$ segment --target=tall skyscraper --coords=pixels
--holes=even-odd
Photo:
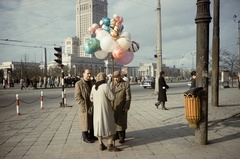
[[[107,6],[108,5],[107,0],[76,0],[76,35],[79,40],[78,44],[79,44],[78,56],[81,57],[92,57],[92,55],[90,54],[85,53],[83,48],[85,43],[94,36],[88,31],[88,28],[94,23],[100,24],[99,23],[99,21],[104,17],[108,17]]]

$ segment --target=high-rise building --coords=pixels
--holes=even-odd
[[[78,41],[79,46],[78,55],[80,57],[88,57],[92,58],[92,55],[90,54],[85,53],[83,48],[85,43],[94,36],[88,30],[89,27],[94,23],[100,24],[99,23],[99,21],[104,17],[108,17],[107,6],[108,5],[107,0],[76,0],[76,37],[78,38],[79,42]]]

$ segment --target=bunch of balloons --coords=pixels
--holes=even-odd
[[[91,33],[96,35],[95,38],[92,38],[85,43],[84,47],[84,51],[89,54],[95,54],[95,56],[99,59],[103,59],[107,57],[109,52],[111,52],[114,58],[118,64],[125,65],[129,64],[133,59],[134,57],[134,52],[138,51],[140,46],[137,42],[133,41],[131,41],[131,34],[126,31],[122,31],[124,30],[124,26],[122,25],[123,19],[123,17],[119,16],[116,14],[114,14],[112,19],[103,17],[101,21],[100,19],[99,25],[95,23],[90,26],[88,30]]]

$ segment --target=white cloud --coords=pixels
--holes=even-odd
[[[47,48],[48,57],[48,61],[53,60],[54,56],[53,46],[44,44],[52,44],[63,45],[64,39],[68,36],[76,36],[76,22],[75,20],[76,0],[20,0],[9,0],[7,1],[0,1],[0,39],[6,39],[24,41],[20,43],[0,41],[0,43],[15,45],[25,45],[42,46]],[[163,62],[171,67],[175,65],[180,68],[183,66],[187,68],[192,67],[192,57],[191,52],[196,50],[196,26],[195,21],[197,5],[196,7],[197,0],[161,0],[162,45]],[[136,66],[140,63],[147,62],[155,62],[154,53],[155,55],[157,32],[157,14],[156,10],[158,0],[108,0],[108,17],[112,18],[113,14],[117,14],[123,17],[124,30],[130,32],[133,40],[140,44],[140,50],[135,53],[134,60],[129,64]],[[240,0],[230,0],[228,1],[220,1],[220,47],[234,53],[238,53],[237,46],[237,25],[232,18],[235,13],[240,20]],[[12,60],[19,61],[26,54],[30,61],[41,61],[43,48],[33,48],[5,45],[1,45],[0,50],[1,57],[0,62]],[[209,48],[211,49],[212,37],[212,32],[213,18],[210,27],[209,40],[210,44]],[[211,0],[211,14],[212,18],[213,1]]]

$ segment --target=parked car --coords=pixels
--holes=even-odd
[[[154,77],[150,77],[146,79],[141,83],[141,86],[146,89],[148,87],[150,87],[154,89],[155,87],[155,78]]]

